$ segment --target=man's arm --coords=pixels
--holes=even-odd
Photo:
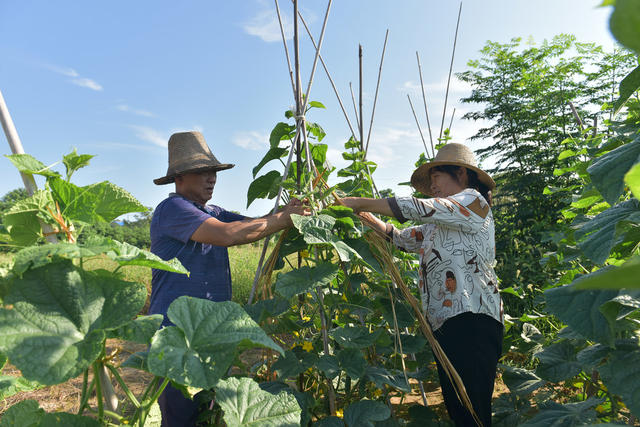
[[[212,217],[205,220],[194,232],[191,236],[191,240],[202,243],[225,247],[243,244],[253,242],[288,227],[292,225],[290,214],[309,215],[306,209],[297,199],[293,199],[284,209],[276,213],[261,218],[247,219],[228,223],[222,222]]]

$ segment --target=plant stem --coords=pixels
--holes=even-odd
[[[85,369],[83,376],[83,383],[81,396],[79,409],[78,411],[78,415],[82,414],[87,403],[89,399],[90,393],[95,383],[95,376],[88,386],[88,377],[89,369]]]
[[[328,342],[327,323],[325,309],[324,311],[323,297],[322,293],[316,288],[316,295],[317,295],[320,307],[320,312],[322,332],[323,343],[324,351],[325,355],[330,355],[329,347]],[[335,391],[333,387],[332,381],[327,377],[328,389],[328,395],[329,401],[330,415],[334,416],[336,412]]]
[[[115,367],[110,364],[105,364],[105,365],[113,375],[116,380],[122,389],[133,405],[137,408],[141,405],[140,404],[134,394],[130,390],[120,375]]]
[[[101,382],[100,373],[102,366],[99,362],[94,362],[93,364],[94,378],[96,390],[96,397],[98,409],[98,421],[102,423],[104,420],[104,408],[102,398],[103,400],[102,391],[102,386]]]

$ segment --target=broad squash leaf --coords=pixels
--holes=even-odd
[[[267,152],[258,165],[253,168],[252,173],[254,179],[259,171],[261,170],[263,166],[272,160],[278,159],[286,155],[288,151],[286,148],[278,147],[271,147]]]
[[[634,257],[629,260],[620,267],[616,267],[612,266],[598,271],[582,278],[574,284],[576,289],[635,289],[640,288],[640,283],[637,278],[640,277],[640,258]]]
[[[0,309],[0,351],[7,354],[11,363],[20,369],[25,378],[49,385],[63,382],[78,375],[96,359],[102,350],[107,331],[123,326],[140,311],[145,303],[147,292],[144,285],[120,280],[103,271],[88,272],[77,268],[70,260],[61,260],[40,268],[29,270],[20,278],[13,279],[8,293],[4,299],[4,307]]]
[[[288,124],[289,123],[279,122],[273,129],[270,135],[270,146],[273,148],[278,146],[281,140],[286,139],[290,139],[294,137],[296,130],[296,126]]]
[[[294,377],[316,364],[318,360],[318,354],[304,351],[297,347],[292,350],[287,350],[283,356],[279,357],[272,367],[278,374],[278,378],[285,380],[290,377]]]
[[[227,426],[231,427],[252,426],[278,427],[283,426],[300,426],[301,409],[295,397],[291,394],[283,391],[276,395],[263,391],[257,383],[249,378],[230,378],[217,382],[214,386],[216,393],[216,401],[224,411],[224,420]]]
[[[13,243],[19,246],[26,246],[34,244],[43,236],[39,219],[50,224],[52,220],[48,210],[55,211],[55,205],[50,193],[44,190],[39,190],[26,199],[16,202],[4,215],[2,219],[4,225],[9,233]]]
[[[609,23],[611,31],[617,40],[626,47],[633,50],[640,56],[640,3],[636,0],[616,0],[613,13],[610,18]]]
[[[346,327],[336,328],[329,333],[332,338],[343,348],[354,348],[359,349],[371,346],[378,338],[382,332],[381,328],[370,334],[368,328],[362,326]]]
[[[596,420],[596,413],[593,408],[602,402],[602,399],[590,398],[585,401],[581,402],[562,405],[551,400],[544,402],[539,405],[540,411],[531,419],[520,425],[522,427],[537,427],[560,426],[575,426],[589,424]]]
[[[539,359],[540,363],[536,369],[536,374],[542,378],[551,382],[559,382],[571,378],[576,375],[581,371],[581,366],[576,357],[577,349],[568,340],[564,340],[543,348],[540,352],[535,353],[535,357]]]
[[[546,382],[536,375],[534,372],[521,368],[514,367],[506,365],[499,365],[503,372],[502,375],[502,380],[512,393],[514,393],[520,396],[526,396],[530,394],[534,391],[543,386]]]
[[[600,373],[603,381],[607,387],[611,392],[621,396],[624,402],[636,417],[640,416],[640,348],[633,351],[613,351],[607,363],[599,368]]]
[[[7,409],[0,421],[0,427],[12,427],[16,426],[23,427],[36,427],[40,425],[40,422],[46,413],[44,410],[39,407],[39,403],[31,399],[21,401]]]
[[[314,267],[304,266],[286,273],[279,275],[276,281],[275,288],[276,292],[288,299],[294,296],[308,291],[317,287],[326,285],[336,278],[337,274],[337,266],[330,263],[321,263]]]
[[[119,242],[114,240],[110,240],[111,250],[107,251],[106,255],[115,261],[120,265],[134,265],[141,266],[177,273],[189,275],[189,271],[183,266],[177,258],[170,259],[165,261],[156,255],[146,250],[140,249],[126,242]]]
[[[624,181],[629,187],[631,191],[635,198],[640,200],[640,164],[636,164],[624,175]]]
[[[640,66],[629,73],[621,82],[619,88],[619,92],[620,96],[615,102],[613,106],[615,113],[619,112],[620,110],[634,93],[640,89]]]
[[[351,348],[341,349],[337,354],[337,356],[341,369],[345,371],[347,375],[354,379],[358,379],[363,376],[367,367],[367,363],[361,351],[362,350]]]
[[[210,388],[225,375],[235,356],[241,347],[252,346],[260,346],[273,349],[283,355],[283,350],[268,337],[265,333],[238,304],[229,301],[217,302],[184,296],[178,298],[170,305],[167,313],[168,317],[176,326],[166,327],[156,332],[152,340],[147,362],[150,371],[156,375],[167,377],[180,384],[203,388]]]
[[[398,390],[405,392],[410,392],[411,388],[407,382],[403,373],[400,371],[391,372],[384,368],[379,366],[372,366],[368,365],[366,369],[363,378],[364,380],[373,382],[378,389],[384,389],[385,385],[388,385]]]
[[[594,163],[586,169],[589,174],[593,183],[603,197],[610,205],[614,205],[623,191],[624,187],[624,183],[623,178],[632,166],[637,162],[640,155],[640,137],[636,137],[632,142],[623,145],[615,149],[596,159]]]
[[[41,162],[28,154],[14,154],[5,156],[9,159],[20,172],[32,175],[39,175],[47,177],[56,177],[60,174],[50,169],[56,164],[46,166]]]
[[[9,375],[0,375],[0,400],[8,399],[7,398],[22,392],[35,390],[37,389],[44,388],[45,386],[35,381],[30,381],[22,377],[17,377]]]
[[[250,184],[247,193],[247,208],[255,199],[262,198],[272,199],[277,196],[282,178],[281,174],[277,171],[271,171],[266,174],[259,177]]]
[[[362,400],[349,405],[344,412],[344,422],[350,427],[374,427],[374,422],[386,420],[391,414],[390,409],[382,402],[370,400]]]
[[[153,314],[155,315],[139,316],[119,328],[109,332],[108,337],[111,338],[116,338],[143,344],[149,344],[154,334],[160,327],[163,321],[163,315],[159,314]]]

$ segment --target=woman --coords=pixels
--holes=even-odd
[[[357,212],[373,212],[395,217],[401,222],[411,220],[418,225],[401,230],[376,219],[373,228],[387,235],[399,249],[420,253],[420,288],[423,308],[439,342],[462,379],[473,406],[484,426],[491,426],[491,403],[497,362],[502,350],[503,322],[502,304],[497,285],[498,280],[494,272],[495,254],[494,222],[491,210],[491,190],[495,188],[495,182],[487,173],[478,168],[472,151],[466,145],[450,143],[441,148],[432,162],[420,166],[411,176],[411,184],[420,192],[434,198],[425,199],[396,197],[387,199],[347,198],[342,201]],[[446,406],[451,417],[458,426],[476,425],[468,410],[463,407],[439,362],[438,372]]]

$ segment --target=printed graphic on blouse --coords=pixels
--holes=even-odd
[[[461,192],[446,198],[417,199],[412,197],[388,199],[395,216],[402,222],[409,220],[419,224],[402,230],[393,229],[393,243],[403,250],[420,253],[420,277],[419,282],[423,309],[434,330],[439,328],[448,319],[464,312],[480,313],[488,315],[503,323],[503,310],[498,288],[498,279],[495,273],[495,233],[493,216],[487,202],[476,190],[466,189]]]

